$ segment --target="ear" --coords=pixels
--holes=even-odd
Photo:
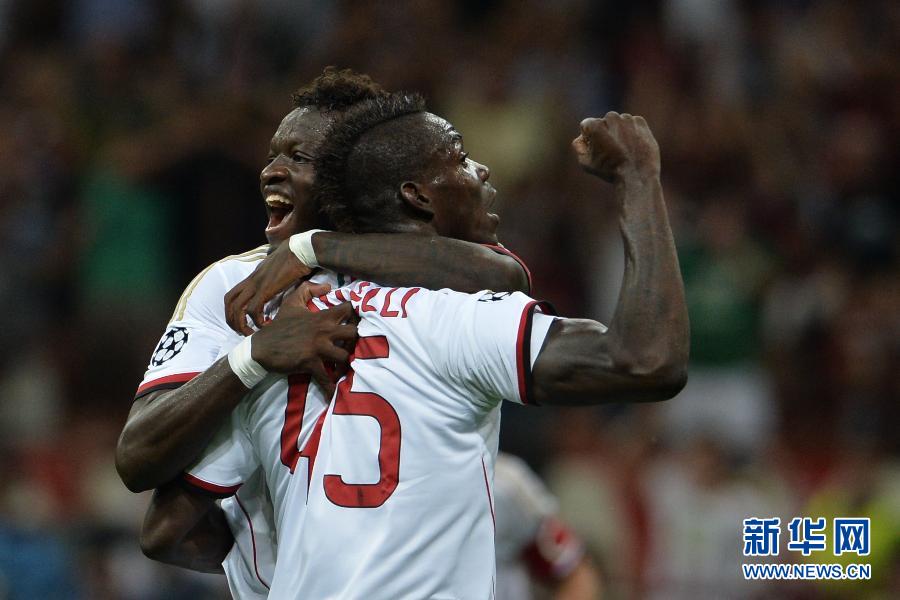
[[[401,186],[400,195],[405,203],[416,211],[425,213],[431,216],[434,214],[434,207],[427,191],[422,186],[406,180]]]

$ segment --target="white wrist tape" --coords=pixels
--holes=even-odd
[[[289,246],[291,250],[301,262],[311,268],[318,268],[319,264],[316,258],[311,239],[314,234],[326,230],[313,229],[308,231],[292,235],[289,240]]]
[[[247,388],[252,388],[264,378],[267,374],[266,368],[264,368],[252,358],[251,350],[252,344],[252,335],[247,337],[231,350],[228,355],[228,363],[233,371]]]

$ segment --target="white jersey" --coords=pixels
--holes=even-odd
[[[499,428],[500,400],[529,403],[531,368],[553,319],[539,312],[537,302],[520,293],[462,294],[448,290],[432,291],[416,288],[390,288],[359,281],[311,302],[320,310],[349,299],[362,320],[350,371],[341,381],[319,431],[299,429],[299,443],[289,443],[298,430],[285,427],[287,408],[266,402],[257,390],[233,413],[231,430],[220,434],[188,476],[224,490],[235,489],[262,464],[266,470],[278,531],[278,557],[270,595],[277,598],[449,598],[476,599],[494,596],[494,537],[493,474]],[[291,476],[283,458],[285,448],[306,459],[307,471],[297,468]],[[309,389],[307,406],[323,401],[314,384]],[[280,383],[266,379],[261,386],[288,385],[282,377]]]
[[[234,286],[250,275],[267,253],[268,246],[262,246],[243,254],[227,257],[209,266],[190,283],[180,299],[165,332],[153,353],[150,363],[137,392],[136,398],[155,391],[179,387],[204,371],[244,338],[228,327],[224,312],[224,295]],[[236,542],[223,564],[231,592],[237,598],[266,598],[274,570],[276,552],[274,520],[265,480],[261,471],[250,475],[239,493],[222,501],[221,505]],[[215,495],[223,495],[220,490],[206,490]]]
[[[496,523],[497,600],[527,600],[531,598],[531,580],[553,582],[565,578],[578,566],[584,555],[584,549],[577,537],[556,517],[558,509],[557,502],[534,472],[520,458],[500,452],[496,461],[494,482]]]

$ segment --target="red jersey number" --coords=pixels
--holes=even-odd
[[[401,428],[397,413],[388,401],[374,392],[352,391],[354,373],[352,369],[338,387],[333,414],[370,416],[378,422],[381,430],[378,457],[380,476],[378,483],[366,484],[347,484],[339,474],[328,474],[324,476],[324,489],[329,500],[336,505],[347,507],[372,508],[380,506],[390,497],[398,485],[400,456]],[[359,337],[354,354],[354,359],[365,360],[389,358],[389,347],[387,338],[382,336]]]

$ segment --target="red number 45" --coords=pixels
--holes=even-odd
[[[401,436],[401,425],[396,411],[386,399],[374,392],[352,391],[355,372],[351,369],[337,388],[333,415],[369,416],[375,419],[380,427],[380,443],[378,452],[379,482],[369,484],[346,483],[340,474],[325,474],[323,482],[326,497],[336,505],[352,508],[372,508],[380,506],[394,493],[399,481],[399,471]],[[293,470],[300,455],[308,456],[307,448],[298,452],[296,448],[296,440],[299,433],[299,421],[291,417],[298,414],[302,418],[308,382],[297,379],[291,382],[285,424],[282,433],[282,461]],[[358,338],[353,359],[360,360],[384,359],[389,357],[389,346],[386,336],[370,336]],[[307,446],[318,446],[318,430],[311,435],[315,441]],[[314,453],[310,458],[310,468],[315,458]],[[316,425],[321,426],[321,419]]]

